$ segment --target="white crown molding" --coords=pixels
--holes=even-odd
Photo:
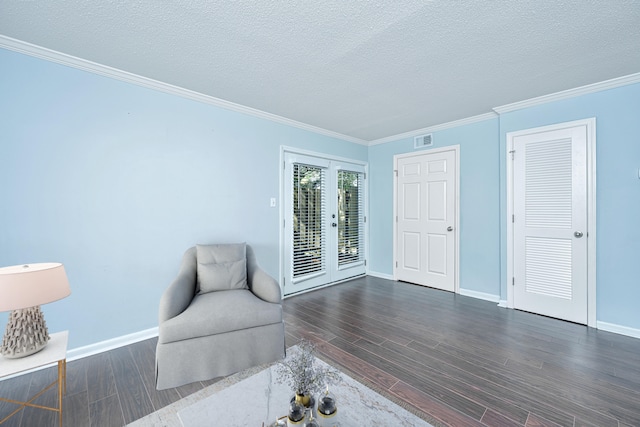
[[[263,111],[199,93],[191,90],[172,85],[59,52],[9,37],[0,35],[0,48],[6,49],[100,75],[211,105],[293,127],[345,141],[367,146],[372,146],[386,143],[482,121],[497,117],[501,114],[551,102],[632,84],[640,83],[640,73],[633,74],[558,92],[493,108],[491,112],[378,139],[369,141],[342,134]]]
[[[370,146],[382,144],[408,138],[412,138],[424,134],[448,129],[491,119],[498,117],[498,114],[491,112],[466,118],[445,123],[411,131],[371,141],[367,144]]]
[[[260,110],[234,103],[148,78],[59,52],[22,41],[5,36],[0,35],[0,47],[27,55],[54,62],[92,73],[112,78],[155,90],[226,109],[319,134],[338,139],[362,145],[368,145],[367,141],[342,134],[290,119]]]
[[[632,84],[640,83],[640,73],[637,73],[611,79],[604,81],[578,87],[542,96],[505,105],[493,108],[496,113],[502,114],[551,102],[572,98],[578,96],[602,91]]]
[[[587,85],[517,102],[492,108],[493,112],[487,113],[416,130],[371,141],[367,144],[371,146],[396,141],[407,138],[412,138],[424,134],[482,121],[497,117],[501,114],[565,99],[637,83],[640,83],[640,73],[635,73],[629,75]]]

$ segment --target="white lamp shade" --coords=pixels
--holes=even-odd
[[[7,311],[28,308],[56,301],[70,295],[71,291],[64,267],[61,263],[35,263],[37,264],[20,265],[0,268],[0,311]]]

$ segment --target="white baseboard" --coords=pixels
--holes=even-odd
[[[124,346],[148,339],[158,336],[158,327],[154,327],[149,329],[126,335],[103,341],[85,346],[72,349],[67,352],[67,361],[70,361],[79,359]]]
[[[367,275],[383,279],[392,280],[394,280],[394,276],[389,274],[382,273],[373,271],[369,271],[368,270]]]
[[[636,338],[640,338],[640,329],[632,328],[620,325],[599,321],[596,322],[597,329],[610,332],[628,336]]]
[[[500,299],[498,303],[498,307],[504,308],[508,308],[507,301],[508,300],[504,300]]]
[[[492,302],[497,303],[500,301],[499,295],[490,294],[471,290],[464,289],[460,288],[458,293],[461,295],[475,298]]]
[[[158,327],[154,327],[149,329],[126,335],[70,350],[67,351],[66,361],[68,362],[86,357],[117,348],[155,337],[158,336]],[[45,365],[32,369],[3,377],[1,381],[7,380],[16,377],[35,372],[56,365],[54,364]]]

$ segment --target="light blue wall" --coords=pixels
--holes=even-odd
[[[279,196],[279,158],[281,145],[369,162],[369,271],[390,275],[393,271],[393,155],[414,151],[412,138],[369,147],[354,144],[174,96],[0,49],[0,250],[0,265],[53,261],[65,263],[73,291],[70,297],[43,307],[50,331],[70,329],[70,349],[155,327],[160,295],[176,274],[183,250],[196,243],[246,240],[256,248],[261,264],[275,277],[278,273],[279,236],[278,209],[269,208],[269,198]],[[461,177],[460,182],[460,285],[463,289],[506,298],[505,132],[591,117],[597,118],[597,134],[598,320],[640,330],[640,282],[640,178],[640,85],[632,85],[504,114],[497,118],[434,133],[435,148],[460,144]],[[0,316],[0,326],[6,321],[6,314]]]
[[[500,293],[499,178],[499,124],[496,118],[433,133],[434,148],[460,144],[460,288],[486,294],[497,297]],[[401,140],[373,146],[369,148],[370,192],[370,271],[388,275],[393,275],[393,155],[414,152],[413,137]]]
[[[506,301],[506,132],[594,117],[596,121],[596,146],[597,180],[596,190],[597,220],[597,321],[640,330],[640,220],[640,180],[638,176],[640,165],[640,84],[634,84],[501,114],[499,118],[434,133],[434,147],[461,144],[460,269],[460,288],[498,296]],[[393,155],[414,151],[411,138],[369,147],[369,163],[371,178],[370,215],[370,271],[389,275],[393,274]]]
[[[50,331],[70,329],[70,349],[155,327],[160,295],[175,276],[184,250],[197,243],[247,241],[255,247],[259,261],[276,278],[279,272],[279,208],[269,208],[269,198],[279,196],[280,145],[286,145],[366,162],[368,147],[343,141],[163,93],[20,54],[0,49],[0,225],[0,265],[58,261],[65,264],[73,294],[64,300],[43,306]],[[0,319],[3,328],[6,313]]]
[[[507,132],[594,117],[596,118],[596,159],[597,175],[596,179],[597,255],[596,267],[597,277],[597,320],[640,330],[640,310],[638,306],[640,299],[640,180],[637,173],[640,168],[640,84],[634,84],[503,114],[500,118],[500,128],[501,206],[505,206],[506,195],[505,184],[505,149]],[[506,298],[506,266],[501,269],[502,283],[502,295]],[[503,237],[501,254],[502,266],[506,265],[506,242]],[[506,231],[505,211],[503,207],[501,220],[503,236]]]

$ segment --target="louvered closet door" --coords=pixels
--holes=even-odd
[[[514,308],[580,323],[587,324],[587,203],[586,126],[576,127],[514,137]]]

